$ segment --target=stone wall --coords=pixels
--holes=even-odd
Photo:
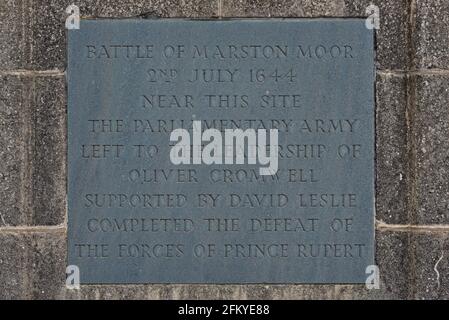
[[[449,299],[449,130],[449,1],[443,0],[133,0],[1,0],[0,5],[0,294],[1,299],[25,298],[30,299],[101,299],[105,298],[188,299],[301,299],[305,298],[344,299]],[[224,19],[230,17],[363,17],[370,2],[380,6],[381,24],[376,37],[376,127],[376,207],[376,261],[381,271],[381,289],[368,291],[363,285],[147,285],[82,286],[80,290],[67,290],[65,285],[67,216],[66,203],[66,51],[65,8],[72,3],[79,5],[82,17],[135,17],[139,18],[178,17]]]

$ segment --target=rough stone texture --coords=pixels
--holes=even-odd
[[[273,1],[255,0],[228,0],[223,2],[222,13],[224,17],[327,17],[366,17],[366,7],[372,3],[378,6],[380,11],[380,28],[377,32],[377,68],[382,69],[405,69],[407,65],[407,33],[408,27],[407,20],[408,0],[379,0],[375,1],[369,0],[308,0],[304,1],[292,0]]]
[[[415,284],[415,290],[413,298],[418,299],[449,299],[449,233],[437,232],[434,233],[428,232],[413,235],[413,247],[415,258],[414,274]]]
[[[49,233],[41,232],[34,232],[25,234],[9,232],[0,233],[0,246],[2,249],[0,252],[0,299],[20,299],[55,298],[58,291],[65,280],[65,238],[62,232],[54,231]]]
[[[25,66],[29,52],[29,48],[25,41],[25,30],[23,26],[26,22],[27,18],[23,9],[27,3],[27,0],[5,0],[0,2],[0,69],[2,70],[22,68]]]
[[[397,232],[384,230],[376,232],[376,263],[379,267],[380,272],[381,288],[384,292],[383,296],[393,299],[403,299],[407,298],[411,288],[410,281],[410,273],[413,266],[410,254],[410,234],[407,232]]]
[[[355,0],[345,0],[345,15],[358,16],[366,16],[365,9],[372,3],[379,7],[380,13],[380,28],[376,33],[376,44],[377,48],[376,55],[376,61],[378,69],[382,69],[403,70],[407,69],[408,61],[408,20],[409,0]]]
[[[319,0],[317,1],[311,0],[302,1],[292,0],[272,1],[256,0],[230,0],[226,1],[223,1],[222,14],[225,17],[309,17],[332,16],[343,16],[345,7],[344,0]]]
[[[82,286],[81,291],[71,290],[66,290],[65,299],[160,299],[164,300],[179,299],[186,299],[201,300],[210,299],[214,300],[221,299],[228,300],[243,299],[258,300],[265,299],[269,300],[274,299],[332,299],[334,296],[333,286],[327,285],[204,285],[196,284],[188,285],[184,284],[174,285],[156,285],[126,285],[104,286]]]
[[[0,160],[0,226],[39,225],[54,225],[62,223],[65,219],[65,158],[66,154],[65,137],[65,82],[62,76],[44,76],[40,77],[8,75],[0,77]]]
[[[65,141],[66,129],[66,102],[65,79],[61,76],[53,76],[49,77],[41,76],[34,78],[33,85],[34,93],[32,103],[32,117],[34,141],[32,153],[33,164],[32,185],[33,186],[32,195],[33,212],[31,224],[36,225],[56,225],[61,223],[65,220],[66,200],[66,173],[65,169],[66,157],[66,145]]]
[[[376,233],[376,264],[379,268],[380,280],[380,290],[373,289],[367,290],[364,285],[359,286],[349,285],[339,285],[335,286],[335,299],[407,299],[411,289],[410,284],[410,271],[412,267],[409,252],[410,233],[405,232],[378,231]]]
[[[388,74],[377,76],[376,85],[376,171],[377,178],[376,193],[376,219],[383,222],[393,224],[403,223],[406,224],[408,220],[407,211],[407,192],[408,170],[406,108],[406,77],[402,75],[395,75]]]
[[[449,40],[448,36],[449,30],[449,2],[446,0],[416,0],[416,20],[413,40],[415,49],[415,57],[414,62],[417,69],[424,68],[438,68],[447,69],[449,66]]]
[[[94,285],[92,286],[82,286],[81,290],[65,290],[65,299],[160,299],[164,300],[171,299],[191,299],[195,300],[214,299],[234,300],[235,299],[250,299],[254,300],[265,299],[331,299],[333,296],[333,286],[328,286],[320,285],[316,286],[310,285],[211,285],[160,285],[155,284],[151,285],[125,285],[103,286]]]
[[[24,245],[22,237],[20,236],[8,233],[0,233],[0,300],[9,299],[15,299],[24,298],[27,293],[26,283],[27,274],[26,269],[27,271],[26,249]]]
[[[32,7],[34,11],[32,22],[32,33],[27,40],[32,42],[33,52],[31,59],[31,66],[35,69],[41,70],[52,69],[65,69],[66,65],[66,35],[65,22],[67,15],[64,11],[69,4],[74,4],[80,7],[80,13],[82,17],[113,17],[117,18],[136,17],[146,18],[157,17],[187,17],[191,18],[212,17],[216,15],[218,6],[216,0],[171,0],[167,1],[161,0],[152,1],[140,0],[101,0],[96,1],[76,0],[51,0],[43,2],[38,0],[31,0],[33,3]]]
[[[5,226],[12,226],[24,224],[28,222],[27,215],[29,211],[29,166],[28,162],[29,122],[29,107],[31,79],[17,76],[0,76],[0,185],[0,227]]]
[[[184,17],[193,18],[216,17],[218,6],[218,0],[154,0],[150,1],[140,0],[106,0],[97,4],[97,11],[95,12],[95,16],[102,17],[133,17],[138,16],[146,18],[157,17]]]
[[[39,232],[28,234],[25,238],[25,244],[27,249],[29,284],[28,292],[31,299],[42,299],[57,298],[56,294],[61,286],[65,281],[66,255],[66,240],[64,234],[59,231],[54,231],[49,233]]]
[[[449,181],[448,177],[449,167],[449,110],[448,106],[449,96],[449,76],[431,75],[429,76],[421,75],[416,77],[416,88],[415,92],[416,104],[416,110],[414,130],[414,136],[416,143],[416,189],[415,194],[417,210],[416,223],[425,224],[434,224],[436,223],[449,224]]]

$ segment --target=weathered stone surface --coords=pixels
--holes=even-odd
[[[26,282],[27,274],[26,269],[27,265],[26,254],[26,248],[24,244],[23,239],[21,236],[9,233],[0,233],[0,300],[9,299],[17,299],[24,298],[27,293]]]
[[[407,224],[407,190],[408,172],[407,135],[406,110],[407,97],[406,92],[406,76],[386,74],[377,76],[376,83],[377,108],[376,113],[376,167],[377,171],[376,196],[376,219],[383,222],[393,224],[402,223]]]
[[[33,166],[32,178],[33,182],[32,200],[33,206],[33,214],[31,224],[38,225],[56,225],[61,223],[65,220],[66,200],[66,174],[65,170],[66,154],[66,104],[65,79],[61,76],[40,76],[35,78],[33,87],[34,93],[32,102],[33,128],[34,143],[32,152]]]
[[[58,296],[61,287],[65,284],[66,253],[66,240],[62,230],[47,232],[37,232],[25,235],[25,243],[27,250],[28,263],[26,267],[29,278],[29,285],[28,292],[31,299],[50,299],[61,298]]]
[[[255,285],[250,286],[243,286],[238,297],[240,299],[268,300],[301,299],[333,299],[333,290],[334,286],[330,285]]]
[[[79,7],[81,16],[94,16],[98,3],[104,3],[107,1],[99,1],[78,0],[74,1],[68,0],[51,0],[43,2],[38,0],[29,0],[30,2],[28,9],[33,12],[29,22],[30,26],[30,32],[27,40],[33,48],[29,63],[30,69],[38,70],[65,69],[66,51],[66,34],[65,21],[69,14],[65,11],[69,5],[73,4]]]
[[[449,109],[447,105],[449,100],[449,76],[431,75],[429,76],[417,76],[415,96],[416,100],[416,113],[413,127],[416,144],[416,190],[413,196],[416,200],[417,211],[416,222],[422,224],[449,223],[449,180],[447,177],[449,170],[449,121]]]
[[[23,26],[26,22],[27,17],[23,9],[27,5],[27,0],[9,0],[0,2],[0,70],[17,69],[23,68],[26,65],[29,54],[28,45],[25,41],[25,30]]]
[[[196,18],[213,17],[217,16],[218,0],[154,0],[150,1],[138,0],[126,0],[122,1],[118,0],[107,0],[101,2],[101,4],[97,6],[95,16],[102,17],[141,17],[145,18],[158,17],[181,17]]]
[[[330,285],[202,285],[198,284],[166,285],[151,285],[86,285],[81,287],[81,290],[65,290],[65,299],[158,299],[162,300],[183,299],[201,300],[210,299],[214,300],[221,299],[225,300],[244,299],[258,300],[263,299],[332,299],[334,296],[334,286]]]
[[[376,1],[368,0],[359,0],[355,1],[343,0],[309,0],[305,1],[285,0],[281,1],[245,0],[231,0],[223,2],[222,15],[225,17],[323,17],[363,17],[367,16],[365,9],[372,3],[379,6],[381,19],[380,20],[380,28],[377,32],[377,67],[380,69],[405,69],[407,64],[407,17],[408,1],[404,0],[380,0]]]
[[[381,231],[380,230],[376,232],[376,263],[379,267],[380,273],[381,291],[384,291],[383,297],[406,299],[410,290],[410,272],[412,265],[409,252],[410,234],[407,232],[394,232],[385,230]]]
[[[171,0],[167,1],[161,0],[152,1],[136,0],[137,1],[129,0],[124,1],[116,0],[98,1],[94,2],[82,0],[52,0],[43,2],[36,0],[32,0],[33,4],[32,7],[34,11],[32,25],[32,33],[27,41],[32,41],[33,53],[31,59],[31,68],[43,70],[50,69],[64,69],[66,64],[66,35],[65,22],[67,15],[65,10],[68,5],[73,4],[79,6],[81,17],[108,17],[121,18],[130,17],[137,18],[166,17],[185,17],[194,18],[215,16],[217,11],[217,1],[199,0],[191,0],[187,1],[179,0]]]
[[[449,299],[449,234],[441,232],[416,233],[412,236],[413,241],[412,245],[415,263],[414,268],[414,299]]]
[[[90,285],[82,286],[81,290],[66,290],[65,295],[65,299],[159,299],[163,300],[172,299],[237,299],[241,296],[241,292],[244,286],[236,285],[200,285],[196,284],[182,285],[166,285],[153,284],[149,285],[109,285],[105,286],[95,285]]]
[[[42,77],[9,75],[0,77],[0,126],[2,133],[0,137],[0,202],[2,209],[0,213],[0,226],[37,225],[55,225],[63,222],[65,217],[65,149],[65,85],[63,77]]]
[[[449,40],[448,36],[449,30],[449,2],[446,0],[416,0],[416,17],[413,41],[414,42],[415,58],[414,62],[417,69],[424,68],[440,68],[447,69],[449,66]]]
[[[382,231],[378,230],[376,233],[376,264],[379,268],[380,280],[380,289],[375,289],[367,290],[364,286],[344,285],[339,285],[335,286],[335,299],[407,299],[411,290],[410,283],[410,273],[412,266],[409,252],[410,234],[406,232],[400,232]]]
[[[29,107],[31,78],[15,76],[0,76],[0,189],[0,227],[5,226],[12,226],[26,224],[28,221],[27,215],[29,211],[29,170],[28,153],[30,130]]]
[[[345,0],[345,15],[358,16],[367,16],[366,9],[371,3],[379,7],[380,15],[380,28],[376,33],[377,54],[376,61],[378,69],[407,69],[408,59],[408,43],[407,39],[408,29],[408,20],[409,0],[355,0]]]
[[[303,1],[289,0],[275,1],[253,0],[230,0],[228,1],[223,1],[223,5],[221,13],[224,17],[298,17],[339,16],[343,16],[345,5],[343,0],[309,0]]]

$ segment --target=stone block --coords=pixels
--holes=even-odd
[[[413,196],[416,203],[416,215],[414,223],[423,224],[449,224],[449,181],[448,177],[449,169],[449,110],[448,106],[449,98],[449,75],[421,75],[416,77],[414,94],[416,101],[414,121],[413,126],[416,154],[416,189]]]
[[[382,74],[377,76],[376,85],[376,176],[376,219],[383,222],[393,224],[404,223],[408,223],[407,204],[407,182],[409,178],[408,171],[407,132],[406,109],[407,100],[406,83],[406,77],[401,75]]]
[[[27,29],[26,27],[29,17],[24,9],[28,2],[27,0],[9,0],[0,2],[0,70],[21,69],[25,68],[27,64],[30,52],[29,44],[26,40]]]
[[[449,68],[449,40],[448,36],[449,30],[449,2],[445,0],[416,0],[415,16],[416,20],[414,25],[413,36],[414,52],[415,50],[414,63],[416,69],[433,68],[438,68],[445,69]]]
[[[445,300],[449,299],[449,233],[441,232],[424,232],[414,234],[412,238],[413,240],[412,245],[415,263],[414,268],[414,299],[441,299]]]
[[[29,284],[28,293],[31,299],[57,299],[61,298],[61,288],[65,287],[66,251],[66,240],[64,234],[63,229],[57,229],[49,232],[33,232],[25,236],[25,244],[27,251],[27,270],[29,278],[28,282]]]
[[[54,225],[61,224],[65,219],[66,201],[66,100],[65,79],[61,76],[40,76],[34,78],[32,108],[33,137],[34,141],[32,148],[33,171],[32,176],[33,185],[32,196],[33,210],[32,225]]]
[[[22,236],[11,233],[0,232],[0,300],[21,299],[25,298],[27,294],[26,280],[27,278],[27,269],[26,248]]]
[[[5,75],[0,77],[0,127],[2,133],[0,137],[0,203],[3,208],[0,213],[0,226],[39,225],[54,225],[62,223],[65,219],[65,167],[66,145],[65,120],[66,114],[65,99],[65,79],[61,76]]]
[[[0,227],[5,226],[14,226],[28,223],[30,200],[30,179],[29,174],[30,166],[28,154],[31,131],[30,114],[29,108],[31,97],[30,88],[32,79],[25,77],[10,75],[0,76],[0,187]]]

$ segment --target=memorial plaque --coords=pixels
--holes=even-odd
[[[365,283],[367,266],[374,264],[374,89],[373,32],[366,28],[364,19],[263,19],[200,21],[163,19],[159,20],[81,20],[80,29],[68,31],[68,263],[79,267],[81,283]]]

